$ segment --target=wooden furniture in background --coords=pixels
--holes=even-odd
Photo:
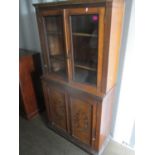
[[[43,110],[44,106],[43,95],[40,77],[41,77],[42,73],[41,64],[40,54],[35,52],[31,52],[26,50],[20,50],[19,69],[19,81],[20,90],[19,88],[20,102],[20,114],[25,116],[28,119],[30,119],[37,115],[40,110]]]
[[[42,81],[46,103],[46,108],[48,116],[49,127],[58,133],[71,141],[91,154],[96,154],[102,151],[105,145],[110,131],[110,127],[112,116],[112,110],[114,99],[114,95],[116,83],[118,62],[121,39],[121,35],[124,7],[124,0],[75,0],[73,1],[69,1],[48,3],[36,4],[35,5],[40,36],[42,51],[44,72],[42,77]]]

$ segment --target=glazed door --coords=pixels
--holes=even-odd
[[[43,30],[44,31],[42,37],[43,35],[44,43],[45,43],[43,48],[46,50],[43,52],[44,56],[45,63],[44,66],[48,70],[48,74],[52,74],[52,77],[55,76],[64,80],[67,80],[68,78],[67,60],[66,51],[65,37],[64,28],[64,24],[63,11],[61,10],[47,10],[49,11],[43,10],[45,11],[41,11],[41,14]]]
[[[95,101],[91,101],[85,98],[79,98],[79,96],[72,96],[74,95],[70,96],[70,108],[71,126],[71,135],[75,138],[79,140],[81,142],[85,144],[93,147],[95,143],[96,135],[95,136],[96,124],[95,126],[96,120],[96,103]]]
[[[48,84],[43,83],[44,93],[45,98],[46,102],[46,108],[48,116],[49,121],[51,124],[52,125],[58,129],[62,130],[63,131],[67,132],[67,107],[66,102],[67,104],[66,98],[66,94],[64,90],[56,87],[56,88],[51,86],[47,83]]]
[[[103,42],[104,30],[104,8],[78,8],[76,9],[68,9],[67,12],[69,23],[70,38],[71,42],[70,46],[72,58],[72,79],[74,83],[77,83],[97,88],[101,87],[102,69],[103,45],[104,41]]]

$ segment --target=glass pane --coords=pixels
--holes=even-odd
[[[98,15],[94,14],[95,15],[75,15],[71,16],[72,36],[73,45],[74,65],[74,80],[78,82],[86,83],[92,85],[96,85],[97,83],[97,74],[98,54]]]
[[[49,53],[50,61],[51,72],[53,72],[59,75],[64,78],[68,77],[67,76],[66,63],[65,48],[64,41],[63,24],[63,19],[61,15],[57,15],[59,16],[51,16],[45,17],[46,29],[47,38],[48,42]]]

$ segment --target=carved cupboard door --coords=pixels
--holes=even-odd
[[[50,86],[49,90],[48,95],[49,93],[49,109],[50,117],[51,117],[50,119],[52,123],[52,125],[56,127],[58,129],[60,129],[64,131],[67,131],[67,122],[66,105],[66,95],[64,91],[56,88],[51,88]]]
[[[91,101],[86,99],[79,98],[79,96],[75,97],[76,96],[71,96],[70,99],[70,105],[71,123],[71,133],[73,137],[79,140],[85,144],[93,146],[95,142],[95,132],[96,114],[96,103],[95,101]]]

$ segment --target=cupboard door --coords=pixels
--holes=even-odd
[[[104,8],[80,8],[76,9],[68,9],[68,14],[70,26],[70,40],[72,41],[71,46],[72,55],[73,81],[77,83],[81,83],[87,85],[93,86],[94,87],[98,87],[100,86],[101,78],[102,62],[103,48],[103,29],[104,25],[103,21],[104,15]]]
[[[42,12],[43,22],[44,31],[46,48],[48,61],[48,67],[49,73],[54,75],[57,76],[62,79],[67,80],[67,63],[66,50],[65,39],[64,26],[64,22],[63,15],[62,11],[56,11],[58,10],[53,11],[49,10],[51,11],[44,11]]]
[[[56,88],[51,88],[51,86],[48,90],[49,102],[49,107],[50,119],[52,123],[53,126],[57,127],[57,128],[62,130],[67,131],[67,122],[66,105],[66,96],[65,92]]]
[[[50,97],[50,107],[52,119],[53,126],[54,124],[57,127],[66,131],[67,129],[67,125],[66,110],[65,97],[65,93],[57,90],[52,90],[51,88]]]
[[[79,140],[83,143],[89,145],[93,145],[93,141],[95,140],[95,135],[93,135],[95,132],[95,124],[96,110],[95,112],[96,107],[96,103],[94,103],[90,101],[82,99],[79,99],[79,97],[71,96],[70,99],[70,104],[71,122],[71,133],[73,137]]]

